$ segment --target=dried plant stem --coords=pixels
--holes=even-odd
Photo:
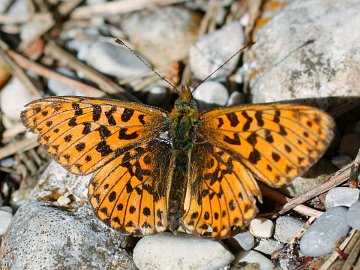
[[[7,145],[4,147],[0,148],[0,159],[10,156],[16,153],[20,153],[26,151],[35,147],[38,145],[37,138],[30,138],[28,139],[23,139],[25,140],[18,141],[15,143],[11,143]]]

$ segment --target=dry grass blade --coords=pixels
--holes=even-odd
[[[71,17],[77,19],[90,18],[93,16],[109,16],[114,14],[127,13],[144,9],[154,5],[163,6],[181,3],[187,0],[139,0],[135,1],[131,0],[123,0],[121,1],[116,1],[97,4],[80,7],[75,10],[71,15]]]
[[[26,139],[19,141],[18,141],[15,143],[8,144],[7,146],[0,148],[0,159],[10,156],[14,154],[23,152],[33,148],[34,147],[35,147],[38,145],[37,138],[28,138],[30,139]]]
[[[85,64],[80,61],[75,57],[54,43],[54,42],[49,41],[46,47],[45,52],[50,55],[54,58],[60,61],[66,61],[68,65],[72,68],[85,75],[88,79],[93,81],[105,92],[112,95],[116,95],[120,99],[133,101],[140,102],[137,98],[129,93],[124,89],[112,81],[102,74]]]
[[[37,63],[33,62],[11,50],[8,50],[7,53],[20,67],[38,74],[46,78],[56,80],[60,82],[68,85],[73,88],[78,89],[84,92],[84,94],[95,97],[99,97],[104,96],[104,93],[98,89],[80,82],[76,80],[72,79],[53,71],[44,67]]]

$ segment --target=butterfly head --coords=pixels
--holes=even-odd
[[[198,102],[194,99],[191,91],[189,87],[187,86],[182,85],[181,90],[179,94],[179,98],[175,101],[174,109],[180,112],[198,111]]]

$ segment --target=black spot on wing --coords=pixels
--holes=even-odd
[[[227,113],[226,116],[228,119],[229,120],[230,124],[232,127],[236,127],[239,123],[239,121],[235,113],[231,112],[233,113]]]
[[[133,109],[125,108],[121,116],[122,123],[123,122],[128,122],[130,120],[134,113],[134,110]]]

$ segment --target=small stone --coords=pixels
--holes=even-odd
[[[8,117],[13,120],[18,121],[20,120],[20,114],[26,104],[30,102],[34,99],[30,93],[18,78],[12,78],[0,92],[0,103],[1,111]]]
[[[156,87],[152,87],[149,92],[147,98],[147,104],[156,106],[161,105],[166,98],[167,96],[167,89],[163,87],[159,86],[154,86]]]
[[[7,157],[9,158],[5,158],[0,161],[0,166],[2,167],[9,168],[14,166],[15,164],[15,159],[12,157]]]
[[[57,200],[57,201],[60,205],[65,206],[69,205],[71,201],[68,197],[64,196],[60,196]]]
[[[276,221],[274,237],[277,240],[283,243],[290,243],[290,242],[297,234],[302,228],[305,223],[303,220],[289,216],[280,216]]]
[[[344,206],[349,207],[359,200],[359,189],[346,187],[335,187],[328,192],[325,198],[325,205],[326,209],[333,208],[331,207]]]
[[[285,245],[280,242],[270,238],[262,238],[254,249],[255,250],[261,252],[265,254],[270,255],[274,252],[282,248]]]
[[[21,204],[25,203],[29,196],[30,190],[20,188],[22,189],[15,190],[11,195],[10,200],[10,204],[15,208],[13,209],[17,209]]]
[[[348,209],[347,216],[347,221],[348,225],[354,229],[359,230],[360,230],[360,201],[359,201],[355,203]]]
[[[227,266],[235,257],[219,242],[210,239],[195,237],[186,235],[158,234],[153,236],[145,236],[138,242],[133,252],[133,258],[136,265],[140,270],[165,269],[218,269]]]
[[[318,257],[319,256],[324,256],[332,252],[335,247],[338,240],[342,237],[346,236],[349,232],[350,228],[346,220],[347,208],[343,207],[334,207],[329,209],[316,220],[303,235],[300,241],[300,248],[302,253],[306,256]]]
[[[255,243],[255,240],[253,235],[248,231],[244,232],[242,232],[238,234],[237,234],[232,238],[237,241],[241,248],[245,250],[250,250],[254,247]]]
[[[344,155],[337,155],[339,156],[334,156],[331,160],[332,164],[333,164],[340,169],[351,163],[352,161],[351,157]]]
[[[66,96],[81,95],[85,95],[85,94],[80,92],[76,89],[71,87],[68,85],[61,82],[57,80],[49,78],[48,82],[48,86],[51,91],[57,96]],[[63,68],[59,68],[55,70],[61,74],[74,79],[75,75],[73,71]]]
[[[251,251],[241,251],[236,259],[236,263],[245,262],[249,263],[253,263],[258,264],[258,268],[255,269],[264,270],[271,270],[275,267],[274,266],[271,261],[263,255],[258,252],[250,250]]]
[[[120,45],[103,42],[94,42],[90,44],[86,43],[85,42],[78,52],[78,58],[84,61],[94,68],[101,72],[121,79],[140,74],[144,72],[148,71],[147,66],[143,63],[134,55],[129,50],[125,48]]]
[[[238,22],[237,22],[224,26],[224,27],[216,31],[199,37],[195,44],[190,48],[189,61],[191,69],[196,78],[201,80],[204,79],[223,64],[237,51],[244,45],[244,35],[241,24]],[[225,77],[231,74],[236,67],[240,56],[240,54],[238,54],[224,66],[210,77],[213,78]]]
[[[4,235],[7,230],[9,226],[13,216],[11,207],[5,206],[4,207],[0,207],[0,236]]]
[[[235,91],[232,93],[231,93],[230,97],[228,99],[227,106],[239,105],[243,103],[244,103],[245,99],[243,94],[241,92]]]
[[[194,98],[199,102],[199,105],[200,111],[207,110],[217,107],[221,106],[225,106],[228,100],[229,96],[227,89],[221,84],[217,82],[213,81],[206,81],[197,87],[195,91],[193,93]]]
[[[172,62],[184,59],[188,54],[189,48],[196,39],[201,18],[198,14],[186,9],[179,7],[171,7],[160,8],[149,10],[149,9],[131,14],[128,18],[124,19],[122,26],[123,30],[133,45],[135,49],[147,58],[150,62],[159,67],[164,67],[168,65]]]
[[[353,160],[354,159],[359,151],[360,147],[360,134],[352,133],[348,133],[343,136],[340,142],[339,150],[339,154],[344,155],[350,156]]]
[[[273,234],[274,228],[274,224],[271,220],[264,218],[254,218],[250,223],[250,231],[255,237],[264,238],[270,238]]]

